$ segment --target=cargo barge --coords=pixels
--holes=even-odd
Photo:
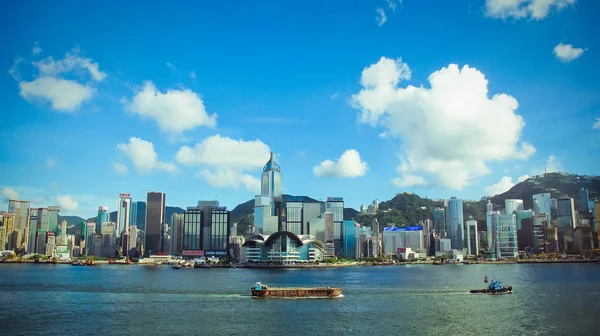
[[[270,288],[258,281],[251,289],[252,297],[279,297],[284,298],[288,297],[309,298],[331,298],[342,297],[342,288],[336,287],[325,287],[303,288],[298,287],[280,288]]]

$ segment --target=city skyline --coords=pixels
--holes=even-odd
[[[169,194],[169,205],[185,207],[201,199],[216,199],[230,209],[260,194],[260,172],[271,151],[285,171],[283,193],[316,197],[343,196],[347,207],[358,208],[374,199],[390,200],[397,192],[409,191],[425,197],[476,199],[505,191],[522,178],[547,171],[564,171],[592,175],[600,144],[598,68],[594,64],[600,45],[594,37],[597,2],[548,0],[547,7],[497,7],[494,0],[445,2],[432,7],[417,1],[377,1],[361,3],[333,17],[322,13],[339,12],[335,3],[239,4],[233,9],[222,4],[188,3],[143,6],[143,15],[133,14],[139,6],[124,3],[123,9],[131,18],[116,15],[113,10],[92,3],[80,4],[88,9],[71,16],[70,3],[38,4],[41,14],[23,15],[28,9],[22,4],[6,5],[0,25],[13,34],[2,37],[5,52],[0,55],[0,66],[6,70],[0,78],[4,99],[4,127],[0,133],[1,167],[5,177],[0,184],[1,198],[31,200],[31,207],[61,206],[61,215],[95,216],[101,204],[116,212],[119,193],[130,193],[133,201],[143,201],[149,188]],[[131,23],[140,31],[118,28]],[[64,20],[77,31],[55,23]],[[150,24],[160,17],[162,25]],[[14,31],[14,25],[29,28]],[[106,27],[106,19],[116,24]]]

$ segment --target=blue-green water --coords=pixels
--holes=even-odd
[[[328,335],[594,335],[599,328],[600,300],[600,264],[510,265],[416,265],[381,267],[356,267],[328,269],[282,270],[229,269],[188,269],[174,270],[169,267],[122,266],[75,267],[60,265],[4,264],[0,266],[0,335],[32,335],[45,334],[76,335],[83,334],[130,335]],[[345,297],[338,299],[254,299],[249,296],[250,288],[257,280],[272,286],[343,286]],[[469,294],[470,289],[484,287],[483,276],[490,276],[495,269],[498,278],[514,288],[514,294],[496,296]]]

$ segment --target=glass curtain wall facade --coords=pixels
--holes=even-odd
[[[287,230],[296,234],[300,236],[303,232],[303,217],[302,219],[303,211],[303,202],[292,202],[288,201],[286,204],[287,212],[286,216],[287,222]]]
[[[210,227],[210,237],[208,246],[203,246],[203,249],[207,251],[210,256],[212,254],[220,257],[228,255],[228,247],[230,231],[230,213],[226,209],[212,209]]]
[[[443,208],[435,208],[433,213],[434,221],[434,229],[435,233],[441,237],[445,235],[446,230],[445,209]]]
[[[193,207],[189,207],[184,213],[183,245],[183,254],[186,255],[186,251],[198,251],[202,250],[201,241],[202,243],[202,213],[201,209]]]
[[[536,194],[532,196],[533,204],[533,210],[536,215],[547,214],[548,216],[548,226],[551,221],[551,197],[550,193],[539,193],[541,194]]]
[[[448,205],[446,214],[447,236],[451,239],[452,249],[456,249],[460,250],[464,248],[463,215],[463,204],[461,199],[457,199],[456,197],[452,197],[448,202]]]
[[[165,193],[159,192],[148,192],[147,196],[146,211],[146,219],[145,252],[145,256],[148,256],[152,254],[158,254],[162,252],[161,247],[165,210],[165,205],[166,197]]]
[[[516,223],[516,218],[514,214],[500,214],[495,216],[495,230],[494,234],[495,238],[496,257],[500,259],[509,258],[516,258],[518,255],[517,236]]]

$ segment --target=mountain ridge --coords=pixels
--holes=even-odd
[[[588,188],[589,199],[600,198],[600,176],[591,176],[563,173],[548,173],[531,177],[515,185],[505,192],[489,197],[484,197],[478,201],[463,201],[463,210],[465,220],[470,216],[479,221],[485,221],[485,209],[488,198],[494,205],[494,210],[504,209],[504,200],[510,198],[523,199],[525,209],[532,209],[532,195],[539,193],[549,192],[554,199],[564,194],[575,199],[578,204],[579,189],[583,186]],[[344,219],[354,219],[363,224],[370,224],[375,217],[381,225],[395,224],[399,226],[415,225],[421,220],[427,218],[431,219],[434,208],[442,205],[442,201],[423,198],[416,194],[408,192],[401,192],[389,200],[381,202],[379,206],[380,211],[375,215],[361,214],[353,208],[344,208]],[[253,213],[254,199],[236,205],[231,211],[232,222],[238,222],[238,232],[243,233],[253,224]],[[80,223],[86,219],[76,216],[59,216],[59,219],[66,219],[69,226]],[[184,213],[184,208],[167,206],[165,220],[168,222],[172,213]],[[145,202],[138,202],[138,218],[145,217]],[[316,199],[306,196],[297,196],[303,198],[303,202],[320,202]],[[116,220],[116,212],[111,212],[111,220]],[[95,216],[87,220],[95,220]]]

